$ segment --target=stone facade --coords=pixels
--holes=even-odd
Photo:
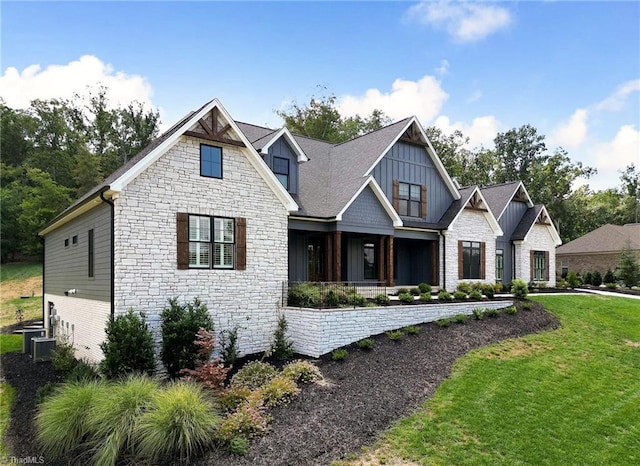
[[[531,260],[530,251],[548,251],[549,253],[549,281],[545,284],[550,287],[555,287],[556,283],[556,267],[555,244],[548,227],[544,225],[536,224],[531,229],[527,237],[526,241],[521,241],[515,242],[515,256],[516,270],[515,275],[528,283],[531,281]]]
[[[247,158],[246,149],[233,146],[223,146],[223,179],[200,177],[200,140],[182,136],[179,141],[152,165],[124,188],[115,201],[115,313],[122,313],[131,307],[136,311],[143,311],[159,342],[159,317],[169,298],[178,297],[181,302],[199,297],[208,308],[214,321],[216,333],[239,325],[238,344],[242,355],[262,351],[268,347],[276,324],[283,283],[287,280],[287,211]],[[195,269],[177,270],[177,235],[176,216],[178,212],[246,219],[247,260],[245,270]]]
[[[313,357],[318,357],[335,349],[376,334],[412,325],[434,321],[460,314],[470,315],[475,308],[492,309],[499,309],[513,305],[512,301],[490,301],[482,302],[392,306],[375,308],[337,309],[328,310],[285,308],[284,312],[289,326],[288,334],[294,343],[295,352]]]

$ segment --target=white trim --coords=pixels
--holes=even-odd
[[[524,241],[528,241],[528,237],[531,231],[536,224],[540,216],[544,212],[551,223],[545,225],[549,231],[550,234],[554,242],[556,247],[561,245],[562,241],[547,211],[545,206],[543,204],[542,208],[532,223],[524,237]]]
[[[286,209],[290,212],[298,211],[298,207],[291,196],[278,180],[259,154],[222,105],[217,99],[213,99],[210,103],[194,114],[177,130],[173,134],[117,179],[110,185],[112,190],[120,191],[140,174],[147,169],[169,150],[190,127],[215,108],[219,110],[224,118],[245,145],[247,158],[265,181]]]
[[[519,181],[517,185],[516,184],[516,188],[511,195],[508,202],[505,205],[502,211],[496,218],[499,220],[502,216],[509,205],[512,202],[513,198],[518,191],[519,188],[522,187],[527,197],[527,206],[530,208],[534,207],[534,204],[527,190],[522,181]]]
[[[382,152],[371,166],[365,173],[365,176],[370,174],[380,161],[387,153],[411,125],[415,123],[419,129],[424,142],[428,145],[430,151],[427,151],[435,166],[446,185],[453,196],[454,200],[457,200],[461,197],[456,187],[447,171],[444,167],[440,159],[437,155],[425,132],[415,116],[413,116],[403,128]]]
[[[425,229],[413,227],[409,227],[401,226],[403,227],[398,227],[397,230],[402,231],[414,231],[419,232],[434,233],[438,233],[438,234],[442,233],[441,230],[429,229]]]
[[[299,163],[309,161],[309,159],[303,150],[295,140],[293,136],[287,128],[283,127],[275,133],[275,134],[261,149],[262,152],[268,152],[268,150],[280,137],[284,136],[285,138],[292,147],[297,156],[297,160]]]
[[[476,192],[478,193],[480,197],[485,208],[484,215],[496,236],[501,236],[504,234],[496,219],[493,214],[489,208],[487,203],[478,186],[476,186],[469,196],[465,205],[461,208],[452,221],[451,221],[447,230],[451,231],[455,230],[452,227],[462,213],[465,209],[466,205],[473,197]]]
[[[106,204],[100,199],[100,193],[96,193],[95,197],[87,202],[84,203],[56,221],[39,232],[38,235],[42,236],[47,234],[50,232],[55,230],[68,223],[74,219],[95,208],[102,204]],[[114,192],[110,191],[104,191],[105,197],[112,197],[107,195]]]
[[[313,222],[326,223],[331,223],[336,221],[336,219],[334,218],[327,218],[323,219],[319,218],[307,217],[290,216],[288,220],[296,220]]]
[[[336,216],[336,221],[342,221],[342,217],[344,213],[367,186],[371,188],[376,197],[391,219],[394,227],[401,227],[403,224],[401,219],[395,211],[382,190],[375,180],[373,176],[369,176],[368,178],[361,186],[343,208]]]

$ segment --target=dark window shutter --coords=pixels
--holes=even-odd
[[[424,184],[421,187],[421,217],[426,220],[427,214],[427,188]]]
[[[535,265],[534,261],[535,259],[533,250],[531,250],[530,253],[530,281],[534,281],[534,277]]]
[[[236,269],[239,270],[246,270],[246,218],[237,218],[236,221]]]
[[[458,241],[458,279],[463,279],[464,277],[464,263],[463,250],[463,246],[462,241]]]
[[[178,212],[177,217],[177,268],[182,270],[189,268],[189,257],[188,214]]]
[[[486,276],[486,243],[482,242],[480,246],[481,246],[481,254],[480,261],[481,261],[480,265],[481,279],[485,280]]]
[[[549,259],[550,256],[549,251],[545,251],[545,280],[548,281],[549,281],[550,266]]]
[[[395,179],[394,181],[393,179],[393,207],[396,212],[399,212],[399,180]]]

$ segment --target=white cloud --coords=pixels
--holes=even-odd
[[[631,93],[640,91],[640,79],[636,79],[627,82],[619,86],[613,94],[596,104],[596,109],[600,110],[617,111],[622,110],[628,97]]]
[[[410,7],[405,15],[410,19],[422,24],[443,28],[458,41],[465,42],[471,42],[480,40],[495,32],[508,26],[511,21],[511,13],[503,7],[481,3],[439,1],[435,2],[424,1]]]
[[[448,71],[450,67],[448,60],[444,59],[442,60],[441,61],[440,66],[436,68],[436,71],[439,76],[443,76],[448,73]]]
[[[448,96],[434,76],[425,76],[417,81],[397,79],[393,82],[391,91],[386,93],[376,89],[368,89],[363,96],[354,96],[346,95],[339,98],[337,106],[341,114],[347,116],[353,116],[357,114],[364,116],[369,114],[375,109],[382,110],[386,115],[395,120],[414,115],[423,123],[427,122],[434,118],[439,112]]]
[[[472,103],[478,101],[482,98],[483,94],[482,91],[478,90],[477,90],[465,101],[468,103]]]
[[[599,174],[602,171],[618,170],[632,163],[640,165],[640,131],[635,128],[634,125],[622,125],[612,141],[599,144],[594,147],[590,158],[595,161]]]
[[[493,115],[475,117],[470,125],[463,122],[459,122],[451,123],[450,119],[446,116],[442,115],[435,120],[434,125],[446,134],[451,134],[456,130],[460,130],[465,136],[469,137],[468,149],[479,148],[480,146],[489,147],[493,145],[493,141],[498,132],[500,124],[498,120]]]
[[[127,105],[135,99],[149,109],[154,108],[151,99],[153,92],[151,86],[144,77],[137,75],[130,75],[120,71],[114,72],[113,67],[92,55],[85,55],[76,60],[64,65],[49,65],[43,71],[40,65],[36,64],[29,66],[20,72],[14,67],[9,67],[0,78],[0,95],[5,101],[8,106],[15,108],[27,108],[32,100],[37,99],[63,98],[72,99],[75,92],[81,95],[86,94],[87,88],[96,88],[99,84],[107,88],[110,104],[115,107]]]
[[[551,135],[549,139],[550,145],[558,145],[567,148],[575,148],[580,146],[583,142],[587,134],[587,127],[588,111],[584,109],[577,109],[569,119],[559,125]]]

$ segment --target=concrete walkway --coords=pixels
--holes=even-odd
[[[601,290],[583,289],[581,290],[588,293],[589,293],[601,295],[606,296],[619,297],[640,300],[640,296],[638,295],[633,295],[613,292]]]

